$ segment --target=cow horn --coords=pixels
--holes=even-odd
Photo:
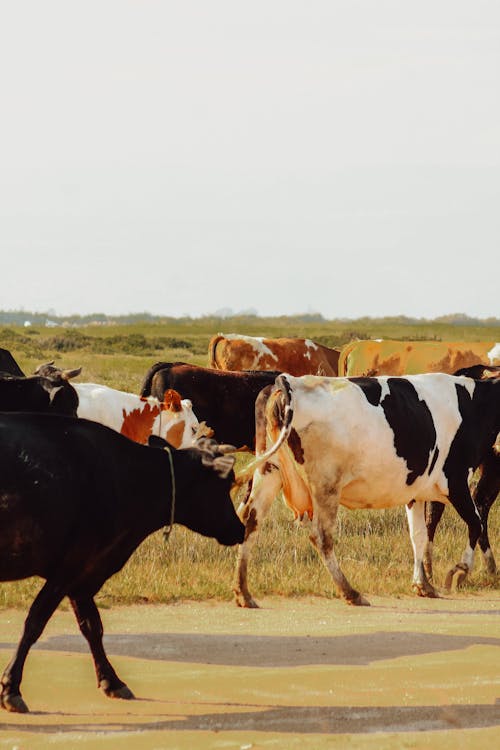
[[[62,371],[61,375],[63,379],[68,380],[72,378],[76,377],[81,373],[82,369],[82,367],[80,367],[75,369]]]
[[[214,434],[213,429],[208,426],[205,421],[201,421],[198,426],[195,434],[194,439],[196,441],[202,438],[212,438]]]
[[[218,446],[218,450],[222,455],[234,453],[238,450],[235,446],[228,444],[219,444]]]

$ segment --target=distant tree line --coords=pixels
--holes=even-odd
[[[91,325],[128,325],[142,323],[189,323],[194,320],[213,321],[215,326],[220,321],[227,327],[227,323],[249,319],[257,320],[261,317],[253,312],[241,313],[233,315],[222,315],[216,314],[196,317],[186,316],[177,317],[154,315],[147,312],[141,312],[115,316],[102,313],[94,313],[86,315],[71,315],[61,316],[50,310],[46,312],[34,312],[23,310],[6,311],[0,310],[0,324],[8,324],[28,327],[32,325],[51,327],[57,326],[76,327]],[[495,326],[500,324],[500,318],[496,317],[482,318],[471,317],[464,313],[454,313],[432,319],[414,318],[402,315],[374,318],[367,316],[351,320],[355,322],[366,323],[381,321],[388,323],[406,325],[415,325],[423,322],[460,326]],[[275,321],[284,320],[289,322],[305,323],[328,322],[320,313],[305,313],[303,314],[276,317]],[[341,317],[330,321],[346,322],[350,319]]]

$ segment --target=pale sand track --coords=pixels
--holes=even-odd
[[[155,606],[145,605],[102,610],[107,651],[117,671],[137,696],[137,701],[108,700],[97,691],[90,654],[70,611],[58,612],[50,622],[38,646],[29,654],[23,681],[23,696],[33,712],[27,715],[0,713],[0,748],[149,748],[295,748],[318,750],[325,748],[477,748],[484,750],[500,747],[500,594],[491,591],[481,595],[462,595],[440,600],[371,597],[372,608],[353,608],[333,599],[264,599],[260,610],[240,610],[230,603],[210,602]],[[7,664],[20,633],[25,612],[5,610],[0,611],[0,665]]]

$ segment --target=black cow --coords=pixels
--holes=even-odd
[[[46,376],[10,377],[0,380],[0,411],[48,412],[72,416],[76,416],[78,405],[78,394],[68,380],[80,373],[81,367],[76,370],[57,371]]]
[[[497,566],[488,536],[488,518],[491,507],[497,498],[500,491],[500,453],[493,447],[484,457],[482,462],[478,468],[478,481],[472,492],[472,496],[482,521],[482,529],[479,539],[479,547],[482,553],[486,570],[491,575],[495,575],[497,571]],[[424,562],[427,575],[432,580],[432,547],[436,531],[445,507],[442,503],[434,501],[426,504],[426,524],[429,543]],[[473,553],[468,546],[464,551],[462,561],[453,567],[447,574],[445,584],[446,589],[451,588],[453,577],[457,573],[457,586],[462,585],[473,566]],[[500,374],[500,367],[480,364],[456,371],[453,375],[469,377],[478,380],[497,378]]]
[[[193,405],[193,409],[198,419],[207,423],[214,431],[217,440],[235,445],[239,448],[247,448],[253,451],[255,440],[255,405],[256,397],[263,388],[273,383],[279,373],[274,371],[221,371],[183,363],[165,363],[161,362],[152,366],[146,375],[140,390],[140,396],[152,395],[162,400],[166,390],[171,388],[179,392],[182,398],[190,399]]]
[[[9,711],[24,712],[28,710],[19,692],[23,668],[29,649],[39,637],[52,614],[65,596],[69,598],[81,631],[89,644],[95,664],[98,686],[110,697],[133,698],[131,691],[117,676],[106,656],[102,641],[102,624],[93,598],[108,578],[122,568],[132,553],[146,537],[166,524],[179,523],[203,535],[216,538],[221,544],[232,545],[242,542],[244,529],[235,512],[229,493],[234,477],[232,469],[235,457],[223,455],[223,448],[207,438],[199,446],[177,451],[160,438],[155,439],[156,447],[142,446],[96,422],[59,416],[31,414],[0,414],[0,580],[6,581],[41,576],[45,582],[30,608],[16,653],[1,677],[1,705]]]
[[[0,377],[13,375],[19,377],[24,377],[24,374],[12,355],[7,349],[0,348]]]

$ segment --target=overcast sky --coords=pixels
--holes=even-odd
[[[493,0],[175,0],[0,0],[0,193],[1,309],[52,310],[59,314],[101,312],[116,314],[142,311],[175,316],[208,314],[222,308],[255,309],[263,316],[318,311],[328,318],[391,315],[431,317],[460,311],[478,317],[499,316],[500,219],[500,2]]]

